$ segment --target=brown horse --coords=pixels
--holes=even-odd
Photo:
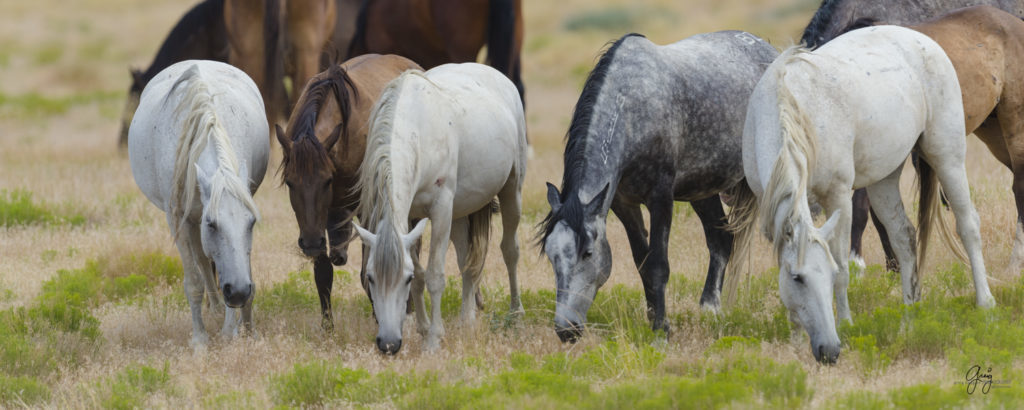
[[[369,114],[380,93],[390,81],[406,70],[421,68],[412,61],[400,56],[371,54],[356,57],[312,77],[303,91],[289,119],[287,132],[276,126],[277,138],[282,148],[283,158],[281,166],[283,181],[288,186],[290,199],[300,230],[298,245],[303,253],[314,260],[314,274],[322,311],[322,327],[327,330],[333,329],[330,298],[333,276],[333,265],[344,265],[347,261],[347,249],[352,236],[351,216],[358,204],[359,193],[353,189],[358,180],[358,170],[364,156]],[[325,230],[329,239],[329,251],[325,237]]]
[[[334,35],[337,6],[335,0],[226,0],[224,6],[224,16],[229,42],[229,62],[245,71],[259,87],[263,96],[268,119],[272,124],[285,113],[287,99],[282,81],[285,75],[289,75],[295,88],[302,87],[319,70],[321,54],[329,39]]]
[[[446,63],[457,62],[475,62],[479,52],[485,44],[488,48],[487,63],[509,77],[516,86],[522,99],[524,95],[524,86],[521,79],[519,58],[523,37],[523,28],[521,0],[429,0],[412,2],[405,0],[364,0],[357,19],[355,36],[352,41],[348,55],[352,56],[368,53],[390,53],[406,56],[427,69]]]
[[[1019,272],[1024,261],[1024,21],[1014,15],[990,6],[974,6],[956,10],[930,21],[910,27],[931,37],[944,49],[954,66],[960,83],[964,107],[966,134],[974,133],[998,160],[1010,169],[1014,176],[1012,187],[1018,212],[1016,236],[1009,267],[1012,273]],[[877,21],[863,19],[854,24],[858,26],[874,25]]]

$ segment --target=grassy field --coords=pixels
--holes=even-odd
[[[190,320],[181,285],[181,265],[161,213],[142,196],[132,179],[127,158],[115,145],[129,66],[147,65],[164,36],[190,2],[163,0],[40,0],[0,5],[0,246],[0,407],[120,408],[149,407],[405,407],[618,408],[645,407],[901,408],[905,407],[1012,408],[1024,402],[1024,284],[1019,273],[1007,272],[1015,214],[1009,174],[974,137],[970,138],[968,175],[982,222],[985,254],[998,307],[990,311],[975,310],[969,274],[940,246],[933,246],[923,276],[923,303],[903,307],[897,277],[878,266],[883,261],[873,227],[865,239],[868,271],[852,280],[850,295],[855,325],[842,327],[843,352],[836,366],[819,366],[810,354],[806,335],[793,330],[778,299],[775,266],[762,242],[751,259],[759,274],[745,284],[736,302],[718,317],[702,312],[697,305],[708,261],[698,219],[686,204],[678,204],[672,232],[668,310],[673,333],[666,339],[648,330],[641,286],[620,224],[610,215],[609,234],[614,254],[613,272],[589,314],[590,329],[578,344],[562,345],[553,331],[554,283],[550,265],[531,243],[523,243],[520,278],[526,314],[516,321],[506,316],[507,283],[497,246],[489,254],[484,282],[485,311],[474,324],[457,325],[459,279],[452,273],[442,304],[449,330],[439,352],[424,354],[412,320],[406,321],[404,349],[396,357],[382,357],[372,344],[376,329],[367,300],[357,284],[359,249],[352,246],[350,264],[335,272],[335,333],[322,333],[310,264],[295,246],[297,229],[284,189],[271,174],[255,197],[263,217],[254,234],[255,336],[229,341],[215,339],[206,353],[189,349]],[[563,139],[578,92],[604,43],[630,31],[642,32],[659,44],[719,29],[745,29],[783,48],[793,43],[817,6],[818,0],[599,0],[525,0],[524,71],[528,101],[528,125],[535,152],[529,165],[520,238],[533,238],[535,226],[548,211],[543,182],[560,180]],[[964,376],[974,364],[998,382],[968,394]],[[902,181],[909,209],[914,210],[912,175]],[[207,328],[218,329],[220,318],[206,315]],[[270,169],[281,160],[276,149]]]

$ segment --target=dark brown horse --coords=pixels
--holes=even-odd
[[[484,45],[488,47],[487,63],[509,77],[516,86],[522,99],[524,95],[524,86],[521,79],[519,58],[523,37],[523,28],[521,0],[428,0],[411,2],[406,0],[364,0],[358,16],[355,36],[352,41],[348,55],[352,56],[368,53],[390,53],[406,56],[427,69],[446,63],[476,61],[479,52]]]
[[[364,156],[369,114],[380,93],[390,81],[407,69],[421,69],[414,62],[400,56],[371,54],[356,57],[312,77],[303,91],[289,119],[287,132],[277,125],[277,138],[282,148],[283,160],[281,166],[283,181],[288,187],[291,204],[296,216],[300,232],[298,244],[304,254],[314,260],[314,274],[323,316],[322,326],[327,330],[333,329],[330,298],[333,276],[333,265],[344,265],[347,261],[347,249],[352,236],[351,216],[358,204],[359,192],[353,191],[358,179],[358,170]]]
[[[188,11],[176,24],[163,42],[149,67],[144,71],[130,69],[132,80],[122,118],[122,126],[119,134],[118,145],[123,148],[127,146],[128,129],[138,104],[142,90],[157,73],[177,62],[190,59],[201,59],[228,62],[228,46],[223,16],[224,0],[207,0],[201,2]]]
[[[319,70],[323,48],[334,34],[337,8],[335,0],[265,0],[261,1],[245,0],[226,0],[224,8],[224,17],[229,40],[230,52],[229,61],[250,75],[260,88],[265,103],[268,119],[272,124],[284,114],[287,107],[282,101],[291,101],[285,95],[284,85],[282,81],[285,75],[291,77],[294,88],[301,88]]]
[[[1016,237],[1009,266],[1010,272],[1018,274],[1024,261],[1024,20],[991,6],[975,6],[957,10],[925,23],[910,27],[931,37],[943,48],[954,65],[961,88],[967,134],[974,133],[998,160],[1011,170],[1014,176],[1012,187],[1018,212]],[[879,22],[861,19],[858,25],[871,25]]]

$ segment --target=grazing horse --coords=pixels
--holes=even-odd
[[[562,191],[548,183],[548,200],[552,209],[542,223],[541,248],[550,260],[555,273],[557,288],[555,328],[562,341],[575,341],[582,331],[586,315],[599,287],[607,280],[612,265],[605,225],[609,208],[622,220],[645,291],[648,315],[654,329],[668,329],[665,319],[665,287],[669,277],[668,242],[674,201],[689,201],[702,222],[710,255],[707,277],[701,299],[702,307],[718,311],[723,272],[732,247],[732,236],[725,228],[725,214],[718,194],[742,185],[740,139],[747,98],[765,68],[778,54],[772,46],[753,35],[738,31],[725,31],[694,36],[666,46],[655,45],[639,34],[626,35],[614,43],[603,55],[587,79],[567,133]],[[639,205],[645,205],[650,212],[651,228],[649,240]]]
[[[320,70],[321,52],[334,33],[337,7],[334,0],[266,0],[259,2],[244,0],[226,0],[224,7],[224,17],[230,45],[230,62],[250,75],[261,88],[269,119],[273,123],[288,108],[280,101],[290,101],[284,94],[283,76],[289,75],[295,88],[304,87],[307,81]]]
[[[750,98],[743,136],[743,169],[752,194],[737,198],[738,217],[733,221],[740,247],[732,257],[742,259],[759,215],[763,232],[772,241],[779,266],[779,293],[793,321],[807,331],[814,357],[821,363],[835,363],[841,349],[832,308],[833,291],[837,300],[837,315],[841,320],[852,321],[847,296],[849,273],[847,248],[851,221],[850,190],[865,187],[876,201],[878,214],[887,228],[901,266],[903,299],[908,305],[919,300],[918,271],[938,205],[936,181],[940,182],[956,218],[957,230],[970,259],[978,306],[989,307],[995,304],[986,280],[978,216],[971,201],[964,165],[965,148],[963,108],[955,70],[940,46],[923,34],[902,27],[881,26],[848,32],[814,51],[796,47],[786,50],[766,71]],[[912,149],[919,153],[920,194],[918,247],[915,258],[914,228],[905,213],[898,186],[902,168]],[[831,216],[821,229],[814,226],[807,200],[821,204]],[[947,245],[954,240],[946,235]]]
[[[192,319],[192,346],[204,347],[209,340],[201,316],[204,287],[211,305],[228,307],[221,332],[222,337],[235,337],[238,327],[235,308],[241,308],[241,321],[248,330],[252,325],[252,301],[254,292],[250,262],[253,227],[259,215],[252,197],[262,180],[267,167],[269,148],[269,132],[258,88],[245,73],[224,63],[198,60],[189,60],[172,65],[155,76],[143,92],[129,131],[128,150],[134,179],[147,198],[165,213],[170,230],[180,253],[184,270],[184,290],[190,306]]]
[[[906,25],[920,23],[959,8],[977,5],[990,5],[1024,19],[1024,0],[888,0],[884,1],[868,0],[823,0],[822,4],[812,18],[802,35],[801,42],[811,49],[821,46],[837,36],[856,27],[861,27],[876,21],[883,21],[887,24]],[[862,236],[868,219],[869,202],[865,189],[859,189],[854,192],[851,238],[851,258],[859,267],[863,268]],[[887,269],[899,272],[899,266],[888,240],[888,236],[881,221],[872,212],[871,217],[878,232],[885,252]],[[1016,256],[1011,260],[1024,260],[1024,244],[1014,247]]]
[[[351,217],[357,206],[359,193],[355,188],[358,178],[358,170],[365,152],[369,113],[381,92],[390,81],[406,70],[420,68],[414,62],[400,56],[371,54],[357,57],[314,76],[304,90],[289,120],[287,133],[277,125],[277,139],[283,149],[282,180],[288,187],[290,200],[300,231],[298,245],[304,254],[314,260],[314,274],[322,312],[322,325],[325,330],[333,329],[330,298],[333,280],[332,263],[340,266],[346,264],[348,246],[352,236]]]
[[[444,333],[440,302],[445,285],[445,257],[449,240],[454,244],[463,281],[461,319],[466,323],[474,320],[476,306],[473,299],[478,288],[486,254],[494,197],[499,199],[503,232],[501,248],[509,279],[511,312],[522,312],[516,276],[519,249],[517,231],[521,208],[521,188],[525,173],[527,145],[523,109],[515,86],[499,72],[480,63],[446,64],[425,72],[412,70],[400,75],[385,88],[372,112],[366,154],[360,169],[359,221],[365,228],[355,225],[365,247],[365,274],[373,307],[379,326],[375,344],[384,354],[398,353],[402,343],[402,328],[411,291],[419,333],[425,336],[424,349],[436,350]],[[428,265],[425,272],[411,252],[424,229],[427,217],[432,222]],[[432,313],[428,323],[423,298],[424,280],[430,294]],[[420,220],[410,232],[410,221]]]
[[[356,23],[356,32],[347,55],[352,56],[367,53],[388,53],[406,56],[427,69],[446,63],[475,62],[480,49],[486,45],[488,49],[487,61],[490,65],[510,78],[516,86],[523,102],[525,89],[520,75],[520,53],[523,37],[523,28],[521,0],[433,0],[412,2],[401,0],[363,0]]]
[[[223,15],[224,0],[205,0],[188,11],[172,29],[161,45],[150,66],[144,71],[130,69],[132,81],[123,113],[118,146],[124,148],[127,144],[128,132],[132,117],[139,104],[141,92],[155,75],[172,64],[188,59],[201,59],[228,62],[228,47]]]

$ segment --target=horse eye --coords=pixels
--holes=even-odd
[[[407,279],[406,284],[407,286],[410,285],[413,280],[414,277],[413,276],[409,276]]]
[[[588,259],[592,256],[593,252],[593,251],[589,249],[585,249],[583,253],[583,257],[584,259]]]
[[[802,285],[803,283],[804,285],[804,280],[803,275],[793,275],[793,280],[797,283]]]
[[[329,179],[325,181],[324,185],[324,189],[328,189],[331,185],[333,183],[333,179]]]
[[[368,285],[373,286],[375,282],[374,281],[373,277],[369,276],[367,278]]]
[[[207,224],[208,228],[212,230],[217,230],[217,225],[215,222],[211,221],[210,220]]]

